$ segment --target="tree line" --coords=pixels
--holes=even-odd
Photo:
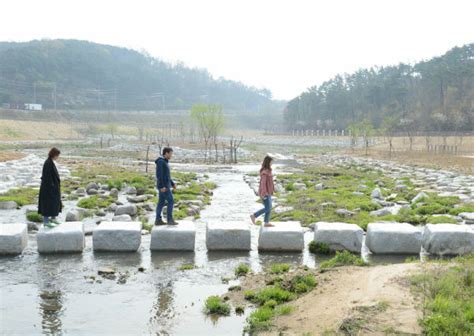
[[[147,53],[113,46],[75,40],[37,40],[23,43],[0,42],[0,103],[7,104],[41,103],[47,108],[70,109],[146,110],[189,109],[193,104],[213,102],[222,105],[226,110],[249,111],[258,111],[272,102],[270,91],[245,85],[239,82],[219,78],[215,79],[204,69],[190,68],[180,63],[173,65],[151,56]]]
[[[411,65],[402,63],[394,66],[376,67],[360,70],[352,74],[339,75],[317,86],[312,87],[288,103],[284,112],[284,119],[288,130],[300,129],[342,129],[363,121],[377,129],[384,128],[386,132],[468,132],[474,130],[474,43],[459,47],[455,47],[443,55]]]

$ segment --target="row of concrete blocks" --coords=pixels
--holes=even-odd
[[[138,222],[102,222],[93,232],[93,250],[98,251],[137,251],[141,243],[141,232],[142,224]],[[81,252],[85,246],[84,228],[82,222],[67,222],[51,229],[41,228],[37,234],[37,245],[39,253],[64,253]],[[207,249],[212,251],[219,250],[251,251],[251,232],[250,225],[243,222],[235,222],[231,223],[207,223],[206,240]],[[259,251],[302,251],[304,247],[304,232],[299,222],[286,222],[284,223],[275,223],[276,227],[268,228],[261,227],[259,238]],[[176,226],[155,226],[152,231],[150,249],[158,251],[193,251],[195,248],[196,228],[194,223],[189,221],[182,221]],[[26,224],[6,224],[0,226],[0,254],[20,254],[28,243]]]
[[[423,230],[407,223],[380,222],[368,224],[365,244],[370,251],[375,254],[419,254],[422,246],[426,252],[435,255],[461,255],[474,252],[474,231],[468,225],[446,224],[429,224],[425,226]],[[360,227],[354,224],[327,222],[319,222],[315,224],[315,231],[314,240],[317,242],[326,243],[333,250],[347,250],[359,253],[362,248],[364,232]]]

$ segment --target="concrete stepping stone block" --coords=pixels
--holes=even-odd
[[[211,222],[207,224],[206,231],[206,244],[208,250],[224,250],[247,251],[251,250],[251,236],[250,225],[245,222],[236,221],[232,222]]]
[[[0,224],[0,255],[12,255],[21,254],[26,247],[28,242],[28,237],[27,224],[19,223],[17,224]]]
[[[261,227],[258,242],[258,249],[261,251],[302,251],[304,248],[304,233],[300,223],[296,221],[289,222],[271,222],[275,227]]]
[[[457,255],[468,254],[474,251],[474,230],[467,225],[449,224],[427,224],[423,232],[423,248],[431,254],[438,255]]]
[[[66,222],[60,224],[53,228],[47,228],[42,226],[36,235],[38,251],[40,253],[67,253],[82,252],[85,245],[85,234],[83,222]]]
[[[407,223],[387,222],[368,223],[366,240],[366,244],[370,251],[375,254],[416,254],[420,253],[422,240],[422,233],[419,229],[412,225]]]
[[[363,229],[355,224],[342,223],[338,222],[317,222],[315,225],[315,229],[314,240],[317,242],[325,243],[329,245],[330,249],[335,251],[340,250],[348,250],[348,251],[360,253],[361,251],[364,233]]]
[[[196,227],[193,221],[179,221],[179,225],[164,225],[154,226],[151,233],[151,238],[150,249],[157,251],[194,251],[195,245]]]
[[[103,222],[93,230],[93,247],[94,251],[124,251],[133,252],[137,251],[141,243],[141,234],[142,222]]]

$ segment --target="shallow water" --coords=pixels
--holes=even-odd
[[[232,313],[230,317],[210,318],[202,313],[205,299],[209,296],[222,294],[236,281],[223,284],[222,277],[232,277],[234,268],[240,263],[248,263],[254,271],[259,271],[267,265],[276,262],[285,262],[297,265],[304,264],[314,268],[316,261],[308,252],[300,253],[259,254],[256,248],[258,227],[252,227],[252,251],[245,253],[219,252],[207,252],[205,245],[205,223],[209,220],[247,220],[250,213],[260,207],[253,192],[243,180],[242,171],[257,168],[252,166],[247,166],[238,171],[229,167],[208,174],[211,180],[219,184],[213,195],[212,204],[201,213],[201,219],[197,221],[197,234],[196,249],[195,253],[177,253],[149,252],[150,235],[142,236],[142,245],[137,253],[93,253],[91,236],[86,236],[86,248],[82,254],[64,255],[38,255],[34,235],[30,234],[29,245],[22,256],[0,257],[0,331],[7,335],[63,334],[76,335],[82,334],[95,335],[242,335],[249,309],[242,317]],[[98,270],[105,267],[116,268],[116,274],[125,276],[126,280],[122,285],[117,280],[108,280],[97,274]],[[2,213],[2,223],[13,219],[24,220],[24,211]],[[188,271],[178,271],[179,265],[194,263],[199,267]],[[305,239],[308,244],[312,234],[307,231]],[[139,267],[145,268],[144,272],[139,272]]]

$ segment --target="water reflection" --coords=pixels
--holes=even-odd
[[[42,316],[42,329],[45,334],[52,335],[57,335],[62,334],[62,323],[61,318],[63,311],[63,293],[59,290],[44,290],[39,292],[40,303],[39,304],[40,315]]]

